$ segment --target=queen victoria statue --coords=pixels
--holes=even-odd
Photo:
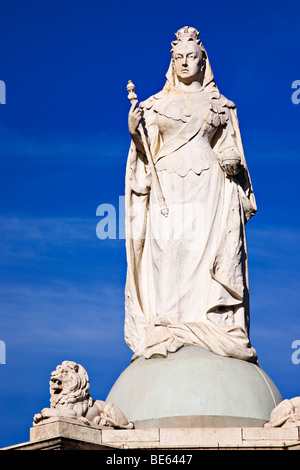
[[[255,362],[257,357],[249,339],[249,294],[248,267],[245,225],[256,212],[255,200],[242,146],[235,104],[220,93],[215,82],[208,57],[197,30],[191,27],[184,27],[175,34],[177,39],[172,43],[171,60],[164,89],[138,105],[136,99],[132,101],[128,122],[132,142],[129,152],[126,175],[126,222],[127,264],[125,338],[135,357],[165,356],[185,345],[198,345],[218,354]],[[167,207],[165,214],[161,209],[162,197]]]

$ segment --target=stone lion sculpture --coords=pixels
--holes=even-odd
[[[134,427],[133,423],[129,422],[120,409],[114,404],[99,400],[93,400],[89,393],[90,384],[87,372],[82,366],[72,361],[64,361],[62,364],[57,366],[55,371],[51,372],[50,385],[50,408],[45,408],[39,413],[34,416],[33,426],[46,419],[53,417],[60,417],[77,419],[87,425],[92,424],[102,426],[108,426],[125,429],[131,429]]]
[[[269,421],[263,426],[267,428],[276,427],[287,427],[300,426],[300,395],[299,397],[295,397],[291,399],[286,399],[280,402],[272,411],[270,415]]]

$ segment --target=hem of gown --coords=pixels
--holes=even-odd
[[[143,355],[146,359],[158,357],[167,357],[169,353],[173,353],[185,346],[196,345],[204,348],[216,354],[227,357],[230,357],[258,364],[258,360],[256,351],[252,346],[248,337],[244,330],[238,326],[228,326],[218,325],[212,321],[207,320],[202,322],[162,325],[150,325],[145,329],[143,341],[145,346],[142,351],[134,354],[131,360],[132,361]]]

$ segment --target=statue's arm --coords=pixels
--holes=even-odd
[[[140,132],[140,127],[143,126],[144,135],[144,139],[146,138],[149,149],[153,156],[155,156],[158,150],[159,142],[159,131],[155,119],[155,113],[151,112],[151,107],[145,107],[141,102],[138,110],[132,105],[128,118],[128,125],[130,134],[132,138],[132,143],[128,158],[128,169],[131,175],[130,180],[131,189],[138,195],[144,195],[149,193],[152,183],[152,177],[149,163]]]
[[[227,175],[234,176],[241,172],[242,168],[242,156],[239,149],[236,132],[236,127],[239,124],[233,122],[235,115],[232,108],[236,109],[232,102],[228,102],[229,106],[226,105],[218,106],[215,111],[220,113],[220,124],[217,128],[215,133],[211,141],[212,149],[218,154],[220,166]]]

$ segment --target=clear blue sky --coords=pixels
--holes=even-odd
[[[299,304],[299,170],[299,138],[300,106],[292,103],[292,81],[300,79],[299,60],[299,5],[297,1],[216,1],[212,3],[186,0],[140,2],[135,0],[108,2],[92,0],[0,0],[0,79],[6,83],[6,104],[0,106],[0,339],[6,343],[6,364],[0,364],[0,447],[27,441],[34,414],[49,404],[49,376],[56,365],[67,359],[77,361],[86,368],[90,377],[92,397],[104,399],[117,377],[130,362],[131,352],[124,342],[123,331],[126,264],[124,240],[98,240],[96,208],[103,203],[118,205],[119,196],[124,195],[125,164],[130,141],[127,129],[128,102],[126,88],[128,79],[134,80],[140,101],[162,88],[170,57],[170,43],[179,27],[192,25],[200,31],[221,93],[236,103],[246,157],[258,205],[258,213],[247,226],[250,267],[251,323],[251,340],[258,353],[260,363],[276,384],[285,398],[300,395],[300,366],[292,362],[292,342],[300,339]]]

